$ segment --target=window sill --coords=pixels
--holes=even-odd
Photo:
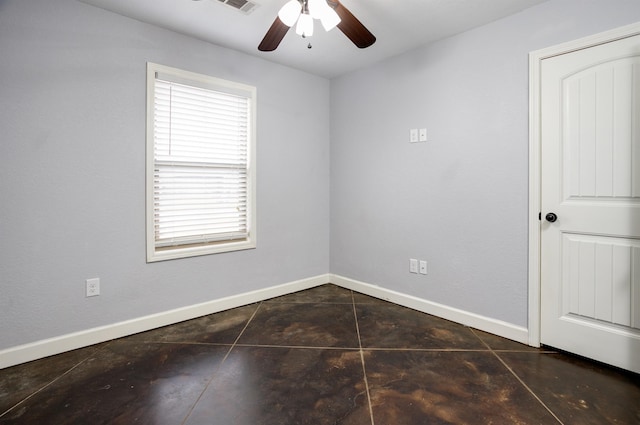
[[[157,250],[153,247],[148,248],[147,259],[147,263],[200,256],[207,255],[243,250],[256,249],[256,241],[251,239],[234,242],[228,242],[219,244],[185,247],[165,248]]]

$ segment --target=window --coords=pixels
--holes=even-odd
[[[254,87],[154,64],[147,63],[147,258],[149,262],[252,248],[256,247],[255,206],[255,113],[256,91]]]

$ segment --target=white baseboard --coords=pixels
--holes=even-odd
[[[321,285],[329,282],[329,274],[317,276],[228,297],[172,310],[117,323],[85,330],[10,348],[0,351],[0,369],[80,348],[187,320],[242,306]]]
[[[529,344],[528,329],[502,321],[490,318],[423,299],[400,293],[374,285],[333,274],[329,278],[331,283],[357,292],[381,299],[422,312],[436,316],[483,331],[525,344]]]
[[[330,283],[364,294],[410,308],[526,344],[529,342],[527,329],[511,324],[397,292],[374,285],[333,274],[324,274],[267,288],[155,314],[113,324],[85,330],[10,348],[0,351],[0,369],[84,347],[169,325],[276,297]]]

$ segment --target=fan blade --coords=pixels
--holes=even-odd
[[[335,2],[330,0],[329,3],[336,3],[334,9],[342,21],[337,26],[356,46],[362,49],[370,46],[375,43],[376,38],[352,13],[337,0]]]
[[[286,34],[290,27],[286,26],[277,16],[273,23],[265,35],[258,47],[259,51],[272,51],[276,49]]]

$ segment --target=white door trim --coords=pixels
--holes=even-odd
[[[529,55],[529,252],[528,301],[528,323],[529,345],[539,347],[541,339],[540,330],[541,314],[540,310],[541,306],[540,291],[541,287],[540,276],[540,249],[541,229],[539,217],[541,210],[541,189],[540,185],[541,173],[541,164],[540,151],[541,145],[540,134],[541,117],[540,113],[541,61],[547,58],[564,54],[640,34],[640,22],[601,33],[532,52]]]

